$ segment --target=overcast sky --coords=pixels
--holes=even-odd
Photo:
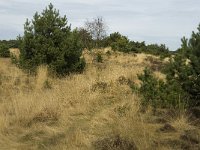
[[[165,44],[172,50],[176,50],[181,44],[180,40],[183,36],[190,37],[192,31],[195,31],[197,27],[200,22],[200,0],[50,0],[0,0],[0,39],[15,39],[17,35],[23,34],[23,25],[25,22],[26,18],[32,19],[32,17],[36,11],[41,12],[51,1],[55,7],[60,10],[61,15],[67,14],[66,15],[73,28],[83,26],[85,20],[93,18],[98,16],[102,16],[105,20],[109,29],[109,33],[117,31],[127,36],[131,39],[135,41],[146,41],[147,44],[154,43],[161,43]]]

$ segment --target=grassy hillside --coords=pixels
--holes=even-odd
[[[142,73],[145,67],[153,68],[155,76],[161,79],[165,80],[165,75],[159,72],[159,58],[157,57],[145,54],[127,54],[119,52],[114,52],[108,48],[104,49],[91,51],[84,50],[83,56],[86,60],[86,69],[83,74],[73,74],[65,78],[60,79],[49,76],[45,66],[38,67],[37,76],[30,76],[24,73],[14,65],[11,62],[9,58],[0,58],[0,149],[18,149],[16,150],[28,149],[32,150],[39,149],[49,149],[47,150],[66,149],[72,150],[85,149],[142,149],[159,149],[198,149],[199,138],[198,129],[184,112],[178,113],[171,110],[158,110],[155,115],[150,108],[145,112],[141,112],[140,96],[137,92],[133,92],[128,83],[133,83],[139,86],[140,82],[136,75]],[[102,57],[102,62],[98,62],[97,54]]]

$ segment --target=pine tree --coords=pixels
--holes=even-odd
[[[78,35],[76,31],[71,32],[71,26],[67,24],[67,20],[66,16],[61,17],[58,10],[54,9],[53,5],[51,3],[40,15],[37,11],[31,21],[27,20],[24,26],[24,37],[19,37],[18,41],[20,41],[20,49],[21,53],[20,58],[20,63],[21,67],[26,69],[33,70],[38,66],[42,64],[45,64],[49,66],[50,70],[60,75],[64,75],[76,71],[82,71],[84,67],[84,61],[80,59],[82,52],[82,45],[79,39]]]
[[[200,25],[199,25],[197,33],[193,32],[192,33],[191,37],[189,40],[184,37],[181,41],[182,41],[182,45],[174,59],[170,64],[167,72],[167,76],[168,80],[171,80],[178,81],[182,88],[189,96],[190,97],[189,104],[191,107],[196,106],[200,106]]]

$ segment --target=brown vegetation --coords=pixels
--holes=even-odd
[[[145,61],[148,55],[142,54],[133,55],[107,50],[97,50],[101,52],[103,63],[94,62],[96,52],[84,51],[83,57],[85,58],[87,63],[85,72],[82,74],[74,74],[62,79],[51,78],[48,74],[46,66],[39,67],[37,76],[29,76],[11,64],[9,59],[0,58],[0,149],[69,149],[73,150],[78,149],[172,149],[193,148],[190,142],[186,142],[189,134],[185,135],[186,130],[191,130],[196,128],[190,123],[187,115],[171,115],[165,111],[161,110],[158,114],[153,114],[150,107],[145,113],[140,111],[140,97],[137,93],[133,93],[128,83],[141,84],[136,75],[141,73],[146,66],[150,66],[151,62]],[[165,122],[169,126],[174,129],[173,132],[162,131],[161,129],[166,126]],[[166,77],[158,71],[154,74],[163,79]],[[199,138],[194,144],[199,144]],[[110,51],[110,55],[107,55],[107,51]],[[184,134],[186,138],[182,138]]]

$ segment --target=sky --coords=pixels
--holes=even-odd
[[[148,44],[156,43],[159,44],[165,44],[171,50],[175,50],[181,46],[181,39],[183,36],[190,37],[192,31],[196,31],[200,21],[200,0],[50,0],[0,0],[0,40],[16,39],[19,34],[23,36],[23,26],[27,18],[31,20],[36,11],[41,12],[51,2],[57,10],[59,8],[61,16],[66,15],[70,24],[72,25],[72,28],[84,26],[84,23],[87,19],[90,20],[99,16],[103,17],[108,27],[108,34],[114,32],[119,32],[124,35],[128,36],[129,39],[136,41],[144,41]]]

